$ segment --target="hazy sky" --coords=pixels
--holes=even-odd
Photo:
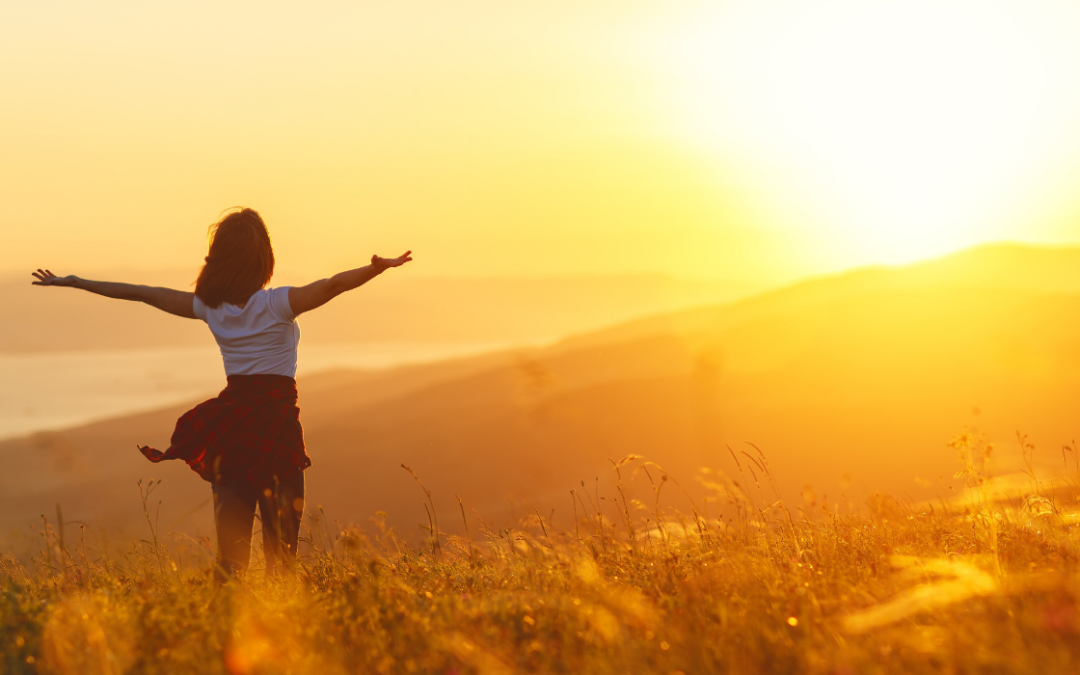
[[[473,276],[644,272],[771,281],[870,262],[900,262],[996,239],[1080,243],[1080,201],[1072,184],[1080,175],[1080,4],[1037,0],[635,2],[631,1],[366,1],[362,3],[80,2],[3,3],[0,7],[0,193],[0,271],[48,265],[58,273],[117,268],[197,267],[205,250],[204,228],[226,207],[241,204],[261,210],[271,228],[283,272],[321,274],[362,263],[371,253],[417,252],[416,274]]]

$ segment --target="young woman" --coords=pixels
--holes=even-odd
[[[295,378],[300,331],[295,318],[365,283],[387,270],[411,261],[411,251],[391,259],[372,256],[371,264],[299,287],[265,288],[272,276],[275,262],[269,232],[256,210],[236,209],[211,226],[209,251],[192,293],[165,288],[85,280],[75,276],[60,277],[42,268],[33,273],[35,285],[75,287],[111,298],[139,301],[180,317],[206,321],[221,350],[228,384],[216,398],[201,403],[178,420],[168,449],[164,451],[140,445],[139,450],[152,462],[180,458],[212,486],[218,550],[218,579],[240,574],[247,568],[256,505],[260,515],[268,573],[274,573],[279,565],[291,566],[295,559],[304,502],[304,470],[312,463],[306,452],[299,416]]]

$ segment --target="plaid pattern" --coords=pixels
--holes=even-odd
[[[297,403],[297,390],[294,378],[277,375],[233,375],[228,377],[227,387],[215,398],[201,403],[178,419],[168,450],[163,451],[140,445],[140,451],[153,463],[180,458],[208,482],[229,484],[245,482],[260,488],[303,471],[312,463],[306,452]]]

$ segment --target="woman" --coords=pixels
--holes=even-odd
[[[304,502],[304,471],[310,464],[299,419],[295,378],[300,331],[295,317],[319,307],[344,292],[358,287],[390,268],[411,261],[411,251],[391,260],[372,255],[371,264],[299,287],[265,288],[272,276],[275,262],[269,232],[257,211],[245,208],[234,210],[211,227],[209,251],[192,293],[165,288],[85,280],[75,276],[58,277],[48,270],[34,271],[35,285],[75,287],[111,298],[140,301],[177,316],[206,321],[220,348],[227,377],[227,387],[214,399],[201,403],[178,420],[169,447],[165,452],[142,445],[139,449],[152,462],[181,458],[212,486],[218,549],[218,580],[241,574],[247,568],[256,505],[260,514],[268,573],[273,573],[279,564],[291,567],[295,559]]]

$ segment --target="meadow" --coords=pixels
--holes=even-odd
[[[659,466],[634,455],[610,464],[615,488],[606,494],[584,482],[572,487],[576,516],[558,524],[535,512],[510,529],[490,529],[462,503],[456,513],[437,513],[430,493],[407,466],[428,517],[421,536],[393,531],[379,512],[366,527],[344,527],[316,508],[309,513],[296,575],[268,579],[260,570],[257,544],[252,571],[240,582],[213,584],[211,543],[173,538],[155,528],[153,484],[141,485],[147,537],[122,550],[92,546],[85,530],[61,532],[46,518],[32,560],[4,557],[0,601],[0,665],[5,673],[579,673],[1069,673],[1080,667],[1080,549],[1076,503],[1080,467],[1073,447],[1061,451],[1072,476],[992,476],[994,449],[977,434],[965,431],[948,444],[967,489],[958,497],[920,504],[876,494],[863,504],[819,504],[809,490],[800,505],[787,504],[772,493],[773,469],[761,451],[732,452],[739,471],[731,476],[703,469],[695,478],[712,496],[695,500]],[[647,485],[653,503],[628,497],[631,482]],[[465,536],[444,535],[438,519],[462,522]]]

